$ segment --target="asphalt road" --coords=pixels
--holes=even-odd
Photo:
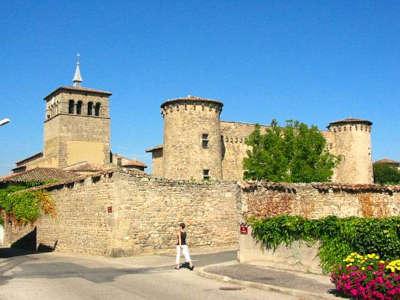
[[[54,253],[30,254],[8,252],[0,249],[0,273],[0,299],[18,300],[22,299],[39,300],[104,299],[172,299],[228,299],[232,300],[261,299],[296,299],[295,297],[249,288],[243,288],[200,277],[186,268],[178,271],[173,269],[174,259],[173,255],[141,256],[126,258],[112,258],[70,255]],[[228,251],[211,254],[193,255],[193,260],[196,266],[202,266],[232,260],[236,257],[234,251]]]

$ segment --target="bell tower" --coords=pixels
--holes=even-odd
[[[62,86],[57,88],[44,98],[46,105],[46,109],[44,125],[44,149],[43,154],[44,164],[48,167],[64,168],[73,164],[86,161],[92,164],[100,166],[109,163],[110,151],[110,129],[109,102],[110,92],[101,90],[84,87],[82,85],[83,80],[81,74],[80,68],[79,53],[78,56],[72,86]]]

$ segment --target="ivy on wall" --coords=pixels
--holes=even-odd
[[[388,260],[392,260],[400,257],[400,217],[380,218],[363,218],[359,217],[339,218],[333,216],[312,220],[297,216],[282,215],[275,217],[263,219],[252,219],[248,221],[252,228],[252,233],[254,238],[259,241],[268,249],[275,249],[280,245],[290,246],[295,241],[304,241],[310,243],[320,242],[319,255],[321,262],[321,266],[324,272],[330,272],[332,267],[339,263],[348,255],[353,252],[362,254],[375,253],[379,254],[382,259]]]
[[[13,220],[18,224],[24,224],[33,222],[39,218],[42,213],[54,216],[56,215],[55,204],[49,195],[42,191],[30,191],[25,189],[43,184],[42,182],[26,182],[28,183],[14,184],[7,184],[0,187],[0,210],[2,210]],[[0,217],[2,225],[4,222]]]

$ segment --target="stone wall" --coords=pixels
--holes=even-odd
[[[222,171],[224,180],[243,180],[243,160],[247,155],[247,151],[249,148],[245,143],[247,137],[253,132],[255,128],[255,124],[251,124],[238,122],[231,122],[222,121],[220,122],[222,141]],[[262,130],[264,130],[268,127],[262,125]]]
[[[309,218],[321,218],[330,215],[334,215],[340,217],[357,216],[364,217],[379,217],[396,216],[400,214],[400,189],[397,185],[396,187],[373,185],[352,185],[330,184],[288,184],[266,183],[249,183],[242,186],[242,213],[244,217],[254,216],[257,217],[269,217],[284,214],[297,215]]]
[[[400,186],[356,185],[324,184],[289,184],[259,183],[242,183],[241,222],[245,221],[248,217],[256,217],[260,218],[277,216],[282,214],[297,215],[309,218],[321,218],[331,215],[342,217],[358,216],[363,217],[387,217],[400,215]],[[304,243],[295,243],[289,247],[281,246],[274,251],[266,249],[251,236],[251,227],[248,235],[240,235],[238,259],[242,262],[250,262],[275,267],[307,272],[321,273],[322,271],[319,265],[318,245],[308,245]]]
[[[78,252],[91,254],[121,256],[174,248],[176,241],[175,235],[179,222],[185,222],[187,226],[189,245],[197,247],[231,247],[238,244],[238,213],[239,187],[231,183],[202,183],[161,180],[149,177],[140,177],[118,172],[107,172],[100,175],[91,176],[77,182],[47,186],[49,193],[56,202],[58,218],[43,217],[34,225],[37,229],[37,244],[46,247],[56,246],[56,251]],[[14,231],[12,236],[8,236],[8,244],[19,238]],[[22,229],[20,236],[25,233],[26,229]]]

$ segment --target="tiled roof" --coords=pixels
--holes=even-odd
[[[142,162],[135,160],[126,159],[122,159],[122,163],[121,165],[126,167],[129,166],[134,166],[145,167],[146,169],[147,165]]]
[[[124,167],[128,167],[132,166],[148,168],[146,167],[148,166],[144,163],[140,161],[134,159],[130,159],[121,155],[117,153],[114,153],[113,156],[113,160],[116,165],[118,164],[118,159],[121,159],[121,166]]]
[[[82,161],[84,162],[79,162],[64,168],[63,170],[68,171],[79,171],[92,171],[90,172],[97,171],[102,171],[106,169],[106,168],[96,165],[90,163],[86,161]]]
[[[112,93],[108,91],[94,89],[78,86],[62,86],[56,89],[44,98],[45,100],[50,97],[62,91],[80,92],[85,93],[90,93],[102,95],[106,95],[108,96],[112,95]]]
[[[31,181],[38,182],[45,182],[51,180],[67,180],[74,179],[78,177],[78,175],[74,173],[55,168],[42,168],[39,167],[22,172],[4,176],[0,178],[0,183],[4,183],[33,182]]]

